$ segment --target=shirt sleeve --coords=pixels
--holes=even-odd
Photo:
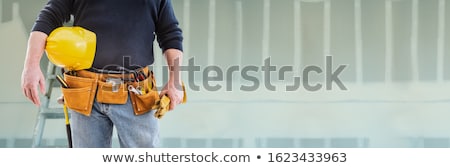
[[[48,2],[40,12],[32,28],[32,31],[39,31],[44,33],[48,35],[56,28],[61,26],[66,22],[70,21],[70,17],[72,12],[72,8],[73,0],[49,0]]]
[[[170,0],[161,0],[161,3],[159,7],[158,18],[156,22],[156,29],[155,31],[159,45],[163,52],[168,49],[177,49],[183,51],[182,44],[183,39],[182,35],[182,31],[179,27],[178,25],[178,21],[175,16],[172,4]]]

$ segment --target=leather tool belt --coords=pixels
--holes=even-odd
[[[72,71],[64,73],[64,79],[69,87],[67,88],[62,88],[65,103],[69,108],[86,116],[90,116],[94,100],[100,103],[113,104],[126,104],[129,96],[130,97],[135,115],[142,115],[152,110],[159,109],[160,98],[155,84],[155,80],[152,72],[147,67],[136,70],[129,72],[119,74],[109,73],[103,73],[93,72],[89,70]]]

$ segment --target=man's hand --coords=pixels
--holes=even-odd
[[[38,91],[38,87],[40,91],[43,95],[45,92],[45,79],[41,70],[39,66],[35,67],[25,67],[22,73],[21,85],[22,87],[23,94],[37,106],[40,106],[40,101]]]
[[[160,93],[160,97],[167,95],[170,99],[170,105],[169,110],[171,110],[175,109],[176,105],[181,104],[183,100],[184,96],[184,92],[181,84],[175,84],[172,82],[168,82]]]

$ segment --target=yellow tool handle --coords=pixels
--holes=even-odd
[[[65,120],[66,125],[69,125],[70,124],[68,110],[66,105],[64,103],[63,108],[64,112]]]

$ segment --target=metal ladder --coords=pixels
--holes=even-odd
[[[55,87],[56,76],[57,74],[57,70],[61,69],[48,61],[46,76],[46,87],[45,85],[46,92],[42,98],[41,96],[41,105],[39,109],[38,116],[36,120],[35,128],[34,129],[32,146],[33,148],[42,147],[42,137],[44,132],[46,120],[49,119],[64,119],[64,115],[62,106],[58,108],[53,108],[49,107],[50,102],[52,93],[52,91]]]

